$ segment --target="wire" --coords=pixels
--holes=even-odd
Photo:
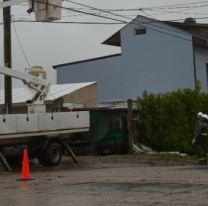
[[[186,40],[191,41],[190,39],[184,38],[183,37],[172,34],[162,31],[156,29],[151,27],[147,26],[147,24],[154,26],[152,27],[157,27],[172,31],[176,33],[179,33],[186,34],[186,32],[180,32],[172,29],[168,29],[168,28],[157,25],[155,25],[150,22],[139,22],[138,20],[136,21],[139,25],[143,24],[144,25],[151,30],[159,32],[167,35],[176,37],[181,39],[185,39]],[[109,19],[124,23],[128,23],[129,22],[118,19],[108,17],[96,14],[95,13],[85,12],[76,9],[72,9],[67,7],[60,6],[53,4],[51,4],[39,1],[35,1],[37,2],[48,5],[54,6],[68,10],[76,12],[90,15],[102,18]],[[127,17],[126,16],[117,14],[104,10],[89,6],[84,4],[79,4],[81,3],[73,2],[75,3],[89,8],[99,10],[97,11],[102,11],[106,13],[113,14],[111,15],[119,16],[123,18],[127,18],[131,20],[131,21],[134,20],[134,19]],[[161,21],[155,20],[154,19],[154,24],[155,22],[159,22]],[[136,25],[138,24],[132,23]],[[74,1],[69,1],[72,2]],[[66,0],[68,1],[70,0]]]
[[[201,13],[195,12],[191,12],[177,11],[168,11],[158,12],[160,11],[156,12],[158,11],[153,11],[154,15],[158,15],[169,14],[178,14],[191,15],[191,16],[196,15],[206,15],[207,17],[208,13],[204,13],[204,14],[200,12]]]
[[[93,24],[98,25],[116,25],[125,24],[123,23],[107,22],[81,22],[71,21],[67,21],[53,22],[55,21],[50,22],[46,22],[31,20],[17,19],[19,20],[15,20],[12,22],[17,22],[32,23],[43,23],[58,24],[90,24],[95,25]]]
[[[129,22],[117,19],[104,16],[95,14],[93,13],[85,12],[73,9],[66,7],[60,6],[53,4],[51,4],[39,1],[35,1],[37,2],[48,5],[53,6],[54,6],[65,9],[70,10],[81,13],[83,13],[94,16],[102,18],[109,19],[117,21],[124,23],[128,24],[127,23]],[[150,27],[146,26],[148,28],[151,30],[161,33],[171,36],[179,38],[185,40],[190,41],[192,40],[183,37],[172,34],[162,31],[158,30],[154,28],[154,29]],[[130,20],[134,20],[132,18],[128,18],[128,17],[112,13],[112,12],[107,11],[100,9],[98,9],[94,7],[92,7],[85,5],[86,7],[96,9],[100,11],[106,11],[104,12],[109,13],[113,15],[119,16],[130,19]],[[137,21],[139,25],[144,24],[144,22],[142,23],[138,21]],[[176,33],[179,33],[178,31],[172,30],[173,31]],[[166,27],[162,27],[165,28],[167,31],[167,28]],[[155,27],[156,27],[156,25],[152,25]],[[184,32],[182,33],[184,34],[186,33]],[[84,5],[83,3],[82,6]],[[79,4],[78,2],[77,4]],[[133,24],[135,24],[134,22]],[[181,33],[183,32],[179,32]]]
[[[88,8],[100,11],[113,15],[120,17],[122,17],[132,21],[133,20],[135,20],[131,18],[124,15],[116,14],[110,11],[96,8],[94,7],[79,3],[75,2],[71,0],[65,0],[65,1],[73,3],[78,5],[87,7]],[[159,20],[154,20],[156,21],[152,21],[155,22],[162,22]],[[139,10],[144,12],[143,9],[139,9]],[[195,3],[189,3],[192,4],[197,4]],[[147,15],[150,15],[146,13],[144,13]],[[208,1],[204,1],[204,2],[208,2]],[[195,19],[197,19],[196,17]],[[183,20],[185,20],[184,18]],[[169,21],[171,21],[170,19]]]
[[[127,9],[108,9],[106,10],[113,11],[131,11],[146,10],[161,9],[168,9],[183,8],[189,8],[186,6],[191,5],[193,5],[205,3],[208,3],[208,1],[199,1],[201,2],[187,3],[179,4],[165,5],[150,7],[139,8]],[[66,1],[68,0],[64,0]]]
[[[186,7],[178,7],[172,8],[168,8],[169,10],[172,9],[170,10],[177,9],[183,9],[184,11],[187,10],[191,10],[201,8],[203,7],[204,8],[208,6],[207,4],[205,5],[196,6]],[[164,9],[166,9],[165,7]],[[143,10],[145,10],[144,8]],[[154,11],[153,9],[152,11]],[[160,10],[161,10],[161,9],[160,8]]]
[[[157,25],[151,24],[153,23],[145,22],[141,22],[137,20],[136,21],[139,25],[144,24],[145,24],[145,26],[151,30],[159,32],[165,34],[170,35],[168,36],[178,37],[178,38],[190,41],[192,40],[182,37],[178,36],[174,34],[172,34],[162,31],[160,31],[154,28],[146,26],[146,24],[149,24],[155,27],[163,28],[164,29],[177,33],[186,34],[186,32],[181,32],[171,29]],[[88,8],[95,9],[99,11],[102,11],[106,13],[114,15],[120,17],[125,18],[129,20],[133,21],[135,20],[129,17],[123,16],[125,15],[116,14],[112,12],[101,9],[96,8],[94,7],[79,3],[75,2],[71,0],[65,0],[67,1],[78,5],[87,7]]]
[[[16,29],[13,21],[12,23],[14,30],[17,41],[21,50],[26,62],[29,67],[30,69],[31,67],[31,66],[25,52],[20,40]]]
[[[197,20],[208,19],[208,16],[204,17],[195,17],[193,18]],[[175,19],[173,20],[167,20],[170,21],[176,22],[179,21],[185,21],[187,19]],[[207,25],[207,24],[206,23],[206,25]]]
[[[15,22],[21,22],[25,23],[30,22],[28,23],[32,22],[37,23],[35,22],[40,23],[64,23],[68,24],[66,23],[77,24],[75,23],[80,24],[98,24],[115,25],[124,24],[126,23],[112,22],[86,22],[88,21],[84,22],[80,21],[81,22],[77,21],[59,21],[45,22],[41,21],[31,20],[27,18],[20,18],[12,21]],[[181,18],[183,19],[179,19],[165,20],[164,22],[170,21],[171,22],[184,21],[187,19]],[[206,17],[192,17],[197,20],[204,19],[208,19],[208,16],[204,16]],[[146,22],[146,24],[151,23],[162,22],[164,21],[158,20],[154,19],[156,20],[150,22]],[[1,22],[0,25],[4,23],[2,22]]]
[[[138,8],[128,9],[105,9],[105,11],[134,11],[150,10],[161,9],[159,10],[164,9],[181,9],[188,8],[188,9],[192,8],[196,8],[201,7],[208,6],[207,4],[206,5],[194,6],[187,6],[190,5],[196,5],[196,4],[208,3],[208,1],[201,1],[199,2],[190,3],[178,4],[170,5],[166,5],[151,7]],[[78,4],[78,5],[82,5],[81,3],[73,2],[75,1],[66,0],[65,1]],[[95,8],[91,7],[91,8],[89,7],[90,10],[98,10]],[[81,10],[85,8],[79,8]]]
[[[105,13],[106,13],[119,17],[126,18],[122,15],[113,13],[109,11],[103,9],[99,9],[95,7],[89,6],[90,5],[83,4],[70,0],[64,0],[66,1],[77,5],[84,6],[84,7],[99,11],[101,11]],[[131,17],[130,20],[132,20]]]
[[[39,1],[40,0],[36,0],[36,2],[43,4],[44,4],[57,7],[60,8],[72,11],[85,14],[93,16],[107,19],[112,20],[118,21],[124,23],[128,23],[125,21],[119,20],[117,19],[104,16],[93,13],[81,11],[76,9],[68,8],[69,7],[60,6],[53,4],[51,4]]]
[[[146,12],[147,11],[141,10],[143,13],[151,18],[155,18],[154,17]]]

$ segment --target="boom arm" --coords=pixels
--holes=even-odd
[[[16,70],[7,68],[0,65],[0,74],[1,74],[15,78],[21,80],[30,87],[35,90],[36,90],[36,92],[34,96],[31,101],[31,103],[35,101],[40,97],[47,94],[50,83],[45,80],[29,74],[25,74],[20,72]]]

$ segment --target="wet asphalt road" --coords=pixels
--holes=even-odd
[[[99,157],[79,157],[79,165],[74,165],[68,158],[59,166],[51,168],[44,168],[36,163],[31,164],[31,173],[33,180],[24,182],[16,180],[20,178],[20,168],[12,173],[1,172],[0,177],[1,186],[0,202],[0,206],[6,206],[10,205],[21,206],[63,206],[67,205],[78,206],[92,206],[97,205],[101,206],[108,205],[113,206],[140,205],[144,206],[149,205],[208,205],[208,166],[200,166],[193,164],[157,164],[157,162],[147,162],[141,161],[136,158],[132,158],[127,156],[124,160],[123,157],[116,157],[115,159],[110,157],[105,158]]]

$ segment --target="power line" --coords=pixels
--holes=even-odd
[[[143,11],[143,13],[151,18],[155,18],[154,17],[146,12],[147,11],[141,10],[142,13]]]
[[[141,8],[125,9],[120,9],[112,10],[111,8],[111,11],[131,11],[142,10],[140,9],[145,10],[160,9],[164,9],[162,8],[166,9],[183,8],[185,7],[186,9],[188,5],[193,5],[205,3],[208,3],[208,1],[199,1],[201,2],[187,3],[180,4],[164,5],[159,6],[147,7]]]
[[[153,23],[145,22],[141,22],[137,20],[136,21],[139,25],[144,24],[145,24],[145,26],[151,30],[159,32],[165,34],[175,37],[179,37],[178,38],[190,41],[192,40],[182,37],[178,36],[174,34],[166,33],[168,32],[158,30],[154,28],[146,26],[146,24],[149,24],[155,27],[157,27],[165,29],[173,32],[176,33],[186,34],[186,32],[181,32],[161,26],[152,24]],[[125,15],[116,14],[112,12],[101,9],[84,4],[78,3],[71,0],[66,0],[66,1],[82,6],[89,8],[99,10],[97,11],[102,11],[106,13],[114,15],[120,17],[125,18],[129,20],[133,21],[135,20],[129,17],[123,16]],[[134,22],[133,24],[135,24]]]
[[[136,25],[138,24],[140,25],[142,24],[144,25],[151,30],[159,32],[167,35],[176,37],[181,39],[185,39],[186,40],[191,41],[190,39],[184,38],[183,37],[168,33],[167,32],[158,30],[149,26],[146,25],[148,24],[154,26],[152,27],[157,27],[172,31],[175,33],[187,34],[185,33],[187,32],[180,32],[172,29],[168,29],[168,28],[157,25],[155,25],[150,22],[140,22],[137,20],[136,19],[137,24],[136,23],[132,23]],[[69,7],[58,6],[54,4],[50,4],[43,2],[39,1],[35,1],[44,4],[45,4],[58,7],[61,8],[72,11],[85,14],[94,16],[102,18],[109,19],[123,23],[127,24],[129,22],[118,19],[107,17],[102,15],[94,14],[96,13],[85,12],[75,9],[67,8]],[[106,13],[113,14],[111,15],[119,16],[123,18],[127,18],[131,20],[135,20],[134,19],[127,17],[123,15],[116,14],[111,12],[100,9],[86,5],[75,2],[73,3],[75,3],[86,7],[95,9],[99,11],[102,11]],[[152,21],[155,22],[160,22],[162,21],[156,20]]]
[[[25,52],[23,46],[22,45],[19,37],[15,26],[13,22],[12,23],[14,30],[17,41],[21,50],[26,62],[29,67],[30,69],[31,67],[31,66]]]
[[[16,19],[11,22],[21,22],[25,23],[29,22],[30,24],[30,22],[37,23],[35,22],[40,23],[46,23],[44,24],[50,23],[48,24],[52,23],[56,24],[61,23],[63,23],[68,24],[66,23],[73,24],[83,24],[81,23],[86,24],[84,23],[89,24],[96,24],[117,25],[121,25],[126,23],[112,22],[89,22],[85,21],[87,22],[81,21],[59,21],[45,22],[41,21],[31,20],[28,18],[18,18],[20,19]],[[165,21],[164,22],[171,21],[169,22],[174,22],[185,21],[186,19],[187,18],[182,18],[180,19],[174,19],[164,20]],[[197,20],[208,19],[208,16],[204,16],[206,17],[192,17]],[[150,23],[163,22],[163,21],[159,20],[154,19],[156,20],[150,22],[146,22],[146,24]],[[3,25],[3,22],[0,22],[0,25]],[[207,15],[206,13],[205,15]],[[132,20],[134,20],[133,18]],[[144,23],[143,21],[142,23]]]
[[[118,17],[127,18],[125,16],[118,14],[113,13],[109,11],[102,9],[101,9],[94,7],[84,4],[79,3],[71,0],[64,0],[66,1],[77,5],[84,6],[84,7],[99,11],[101,11],[105,13],[107,13]],[[131,18],[128,19],[133,20]]]
[[[13,22],[17,22],[30,23],[42,23],[57,24],[90,24],[95,25],[93,24],[98,25],[120,25],[125,23],[106,22],[85,22],[69,21],[62,21],[58,22],[54,21],[50,22],[45,22],[32,20],[16,19],[18,20],[14,20]]]
[[[193,18],[197,20],[208,19],[208,16],[204,16],[206,17],[195,17]],[[167,20],[170,21],[174,22],[181,21],[185,21],[187,19],[174,19],[172,20]]]
[[[191,15],[191,16],[196,15],[206,15],[207,17],[208,13],[204,13],[200,12],[201,13],[197,12],[184,12],[183,10],[181,11],[167,11],[159,12],[161,11],[156,12],[158,11],[153,11],[154,15],[158,15],[169,14],[178,14]]]
[[[118,21],[123,23],[127,23],[127,22],[113,18],[100,15],[94,13],[86,12],[75,9],[70,8],[62,6],[54,5],[56,4],[51,4],[39,1],[40,0],[36,0],[36,2],[43,4],[44,4],[57,7],[60,8],[72,11],[85,14],[93,16],[107,19],[112,20]]]
[[[165,5],[150,7],[137,8],[123,9],[104,9],[107,11],[138,11],[145,10],[162,9],[168,9],[183,8],[181,9],[186,8],[190,8],[189,4],[190,5],[195,5],[204,3],[208,3],[208,1],[201,1],[192,3],[174,4],[170,5]],[[75,1],[66,0],[65,1],[73,3],[76,3],[78,5],[82,5],[81,3],[73,2]],[[91,7],[91,8],[89,7],[90,10],[95,10],[96,8]],[[200,7],[204,6],[208,6],[208,5],[200,5]],[[85,9],[83,8],[76,8],[79,9]]]
[[[129,22],[118,19],[108,17],[92,13],[86,12],[81,11],[73,9],[66,7],[60,6],[53,4],[51,4],[43,2],[37,0],[36,2],[38,2],[42,4],[44,4],[52,6],[56,6],[56,7],[68,10],[74,11],[80,13],[82,13],[94,16],[102,18],[109,19],[117,21],[124,23],[128,23]],[[146,25],[145,26],[151,30],[161,33],[171,36],[179,38],[185,40],[190,41],[192,40],[179,36],[178,36],[174,34],[166,33],[168,32],[158,30],[154,28],[150,27]],[[113,15],[118,16],[125,18],[127,18],[131,20],[135,20],[134,19],[121,15],[112,13],[112,12],[107,11],[93,7],[86,5],[75,2],[75,3],[86,7],[95,9],[99,11],[105,11],[105,13],[109,13]],[[155,25],[152,26],[157,27],[158,27],[168,30],[172,31],[170,30],[172,29],[168,29],[168,28]],[[137,22],[139,25],[144,24],[148,24],[144,22],[139,22],[137,19]],[[179,32],[175,30],[172,30],[173,32],[178,33],[187,34],[184,32]],[[133,24],[135,24],[134,22]]]

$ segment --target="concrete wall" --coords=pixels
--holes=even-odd
[[[99,100],[109,100],[134,98],[141,96],[144,91],[152,92],[156,93],[176,90],[179,88],[194,88],[194,68],[193,59],[192,36],[175,28],[162,23],[153,22],[147,18],[139,17],[139,19],[124,27],[121,31],[121,39],[122,55],[120,56],[68,65],[58,68],[58,83],[66,83],[90,81],[97,81],[98,85],[98,96]],[[135,29],[139,28],[146,28],[146,34],[142,35],[135,35]]]

